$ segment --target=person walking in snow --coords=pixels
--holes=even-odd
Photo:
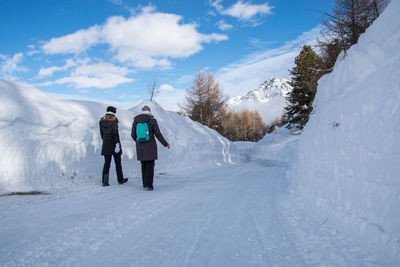
[[[153,190],[153,183],[155,160],[158,159],[157,150],[157,144],[155,138],[156,137],[163,146],[170,149],[170,145],[164,138],[160,131],[158,124],[156,120],[153,116],[149,107],[146,105],[142,107],[142,112],[134,118],[133,122],[132,127],[131,135],[136,144],[137,160],[141,161],[141,165],[143,188],[149,191]]]
[[[128,179],[123,177],[123,174],[121,162],[122,149],[118,130],[118,120],[116,116],[117,109],[112,106],[107,107],[107,112],[100,120],[99,125],[100,131],[100,135],[103,141],[101,153],[104,157],[105,162],[104,163],[102,177],[102,182],[103,186],[109,186],[109,171],[111,162],[111,158],[114,157],[114,161],[115,163],[118,183],[121,184],[127,183]]]

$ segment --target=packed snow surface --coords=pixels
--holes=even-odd
[[[103,160],[100,154],[101,142],[97,123],[106,109],[105,105],[92,102],[56,100],[26,84],[0,81],[0,266],[316,266],[398,266],[400,261],[400,183],[398,178],[400,171],[400,92],[400,22],[397,17],[400,11],[400,1],[392,1],[388,8],[336,65],[333,72],[320,81],[314,107],[315,111],[301,136],[283,128],[257,142],[230,142],[214,131],[148,101],[127,111],[117,110],[123,153],[123,170],[129,182],[119,186],[113,178],[110,187],[101,187],[100,178]],[[143,104],[150,106],[171,149],[159,146],[159,159],[156,163],[155,191],[142,191],[139,165],[135,158],[134,144],[130,137],[131,123]],[[38,189],[47,194],[18,196],[6,193]],[[110,176],[115,178],[115,170],[111,169]]]
[[[250,146],[243,144],[241,160],[237,164],[175,170],[156,174],[154,192],[142,191],[140,178],[130,179],[127,184],[107,187],[89,184],[51,191],[49,195],[0,197],[0,204],[0,256],[1,266],[145,266],[313,266],[317,265],[344,266],[355,266],[373,262],[380,256],[353,245],[351,240],[323,223],[323,218],[308,213],[307,208],[301,202],[293,203],[288,194],[288,181],[285,177],[287,162],[252,157]]]

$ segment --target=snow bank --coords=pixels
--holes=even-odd
[[[159,160],[156,164],[163,169],[168,169],[176,167],[182,168],[187,167],[191,168],[197,165],[211,164],[216,165],[224,163],[232,163],[231,146],[232,142],[223,137],[215,131],[208,128],[197,122],[173,112],[164,110],[157,103],[146,100],[137,106],[129,110],[132,114],[136,115],[141,112],[141,108],[145,105],[149,106],[160,127],[161,132],[172,147],[170,151],[163,149],[162,145],[158,143]],[[129,126],[130,132],[132,119]]]
[[[400,259],[400,120],[400,21],[398,17],[400,10],[400,1],[392,1],[388,7],[370,28],[360,37],[359,42],[350,49],[345,57],[340,56],[333,72],[320,80],[314,106],[314,112],[299,141],[298,154],[292,170],[293,189],[308,201],[311,207],[316,207],[320,214],[328,218],[328,223],[334,224],[337,229],[358,235],[359,241],[380,252],[386,263],[393,263]]]
[[[79,101],[62,101],[54,99],[42,92],[26,84],[0,81],[0,183],[0,191],[28,190],[33,189],[46,189],[52,186],[62,186],[73,183],[88,182],[100,183],[103,159],[100,155],[102,142],[99,134],[98,121],[105,114],[106,106],[100,103]],[[134,143],[130,136],[133,117],[139,113],[141,107],[145,104],[150,106],[166,139],[172,145],[169,151],[160,144],[158,148],[160,160],[156,162],[156,172],[167,172],[172,169],[202,164],[219,164],[231,162],[230,153],[231,142],[222,137],[218,133],[173,112],[165,111],[154,102],[144,102],[143,104],[128,111],[118,109],[117,116],[120,122],[119,128],[123,152],[123,170],[126,177],[138,177],[140,170],[136,157]],[[109,174],[115,178],[115,170],[113,164]],[[110,182],[117,182],[112,177]]]
[[[258,142],[254,149],[254,153],[256,157],[269,160],[273,160],[280,161],[288,163],[292,161],[295,154],[300,136],[292,133],[294,131],[288,129],[284,127],[278,128],[277,126],[276,131],[270,134],[267,134],[263,139]]]

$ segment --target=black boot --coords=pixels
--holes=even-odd
[[[127,182],[128,180],[128,178],[122,178],[122,181],[119,181],[119,184],[123,184]]]
[[[103,187],[104,186],[109,186],[109,174],[104,174],[102,180]]]

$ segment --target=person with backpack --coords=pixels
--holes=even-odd
[[[115,163],[118,183],[121,184],[127,183],[128,179],[123,177],[123,174],[121,162],[122,149],[118,129],[118,120],[116,116],[115,116],[117,109],[112,106],[107,107],[107,112],[100,120],[99,125],[100,131],[100,135],[103,141],[101,153],[104,157],[105,161],[103,166],[102,181],[103,186],[109,186],[109,171],[111,162],[111,158],[114,157],[114,161]]]
[[[153,183],[155,160],[158,159],[157,148],[157,144],[155,138],[156,137],[163,146],[170,149],[170,145],[164,138],[160,131],[158,124],[156,120],[153,116],[149,107],[146,105],[142,107],[142,113],[133,118],[135,119],[133,120],[131,135],[136,144],[137,160],[141,161],[141,165],[143,188],[148,191],[153,190]]]

